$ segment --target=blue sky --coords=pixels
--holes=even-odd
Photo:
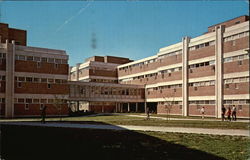
[[[0,1],[1,15],[0,22],[8,23],[10,27],[24,29],[28,31],[28,45],[31,46],[66,50],[70,57],[69,63],[72,65],[83,62],[85,58],[95,55],[107,55],[127,57],[134,60],[144,58],[156,54],[160,48],[179,42],[183,36],[187,36],[196,37],[207,31],[207,27],[211,25],[243,15],[248,14],[248,3],[246,0],[238,1],[209,1],[204,1],[121,1],[117,2],[113,1],[75,1],[71,2],[65,1]],[[93,33],[96,38],[96,49],[91,48]]]

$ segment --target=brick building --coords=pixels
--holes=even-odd
[[[195,116],[200,115],[200,110],[204,105],[206,116],[217,117],[221,117],[221,106],[229,106],[236,105],[239,117],[249,117],[249,28],[249,16],[242,16],[231,20],[208,27],[208,31],[202,35],[194,38],[187,37],[183,37],[181,42],[162,48],[159,51],[156,55],[118,66],[118,75],[119,83],[124,84],[142,84],[146,85],[146,94],[145,98],[147,103],[152,102],[157,106],[157,114],[166,114],[168,110],[171,114],[187,116]]]
[[[6,117],[36,115],[40,114],[40,108],[45,105],[49,106],[48,112],[50,115],[57,114],[57,110],[54,106],[56,100],[61,99],[68,100],[70,108],[74,110],[85,110],[97,112],[145,112],[146,106],[153,112],[160,114],[167,114],[189,116],[200,116],[200,109],[205,106],[205,115],[219,118],[221,115],[221,106],[229,107],[236,105],[238,112],[238,117],[249,118],[249,37],[249,16],[241,16],[231,20],[208,27],[208,31],[200,36],[193,38],[187,37],[183,37],[181,42],[160,49],[156,55],[135,61],[132,61],[127,58],[107,56],[96,56],[88,58],[85,62],[69,68],[67,63],[68,57],[64,51],[30,47],[26,47],[26,31],[11,29],[6,29],[6,24],[1,24],[0,33],[1,37],[0,50],[0,93],[1,115]],[[63,103],[63,113],[67,114],[67,104]]]
[[[68,106],[66,102],[61,101],[61,99],[67,99],[69,91],[69,88],[67,83],[68,75],[68,56],[65,51],[42,48],[39,48],[26,46],[26,32],[27,31],[9,28],[7,24],[0,24],[0,34],[1,38],[0,49],[0,109],[1,116],[8,117],[31,116],[36,116],[41,114],[41,110],[43,106],[47,105],[47,115],[58,115],[58,108],[54,105],[60,101],[61,114],[68,114]]]

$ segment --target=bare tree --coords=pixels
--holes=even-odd
[[[167,114],[167,120],[170,120],[170,115],[174,102],[174,98],[175,100],[174,92],[173,94],[169,94],[163,97],[165,99],[164,106],[165,109]]]
[[[66,100],[66,96],[62,95],[60,95],[60,97],[56,95],[55,95],[53,103],[53,106],[58,110],[58,114],[60,118],[60,121],[62,121],[62,109],[64,105]]]

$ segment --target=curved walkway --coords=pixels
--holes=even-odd
[[[175,127],[168,127],[148,126],[142,126],[122,125],[102,125],[96,124],[98,125],[92,124],[85,124],[59,123],[51,122],[43,124],[42,123],[34,122],[11,122],[7,123],[3,123],[1,124],[15,125],[34,126],[56,127],[75,128],[81,128],[98,129],[102,129],[121,130],[127,130],[146,131],[153,131],[168,132],[187,133],[205,134],[218,135],[222,135],[241,136],[249,136],[249,130],[229,129],[215,129],[195,128]]]

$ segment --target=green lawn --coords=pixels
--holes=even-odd
[[[82,117],[66,117],[62,118],[62,121],[78,121],[83,122],[85,121],[102,122],[114,125],[128,125],[149,126],[156,126],[177,127],[186,127],[205,128],[210,128],[231,129],[249,129],[249,125],[248,123],[238,122],[218,121],[188,120],[167,120],[155,119],[145,120],[145,118],[141,117],[134,117],[123,115],[107,115],[105,116]],[[18,119],[16,120],[23,121],[31,120],[34,121],[39,121],[42,119],[38,118],[31,118],[29,119]],[[50,121],[59,121],[59,118],[48,118],[45,120]]]
[[[232,136],[207,135],[199,134],[194,134],[174,133],[152,132],[141,132],[141,133],[155,137],[156,137],[165,141],[186,146],[187,148],[194,149],[202,151],[221,157],[225,158],[229,160],[249,160],[250,156],[250,140],[248,137]]]

